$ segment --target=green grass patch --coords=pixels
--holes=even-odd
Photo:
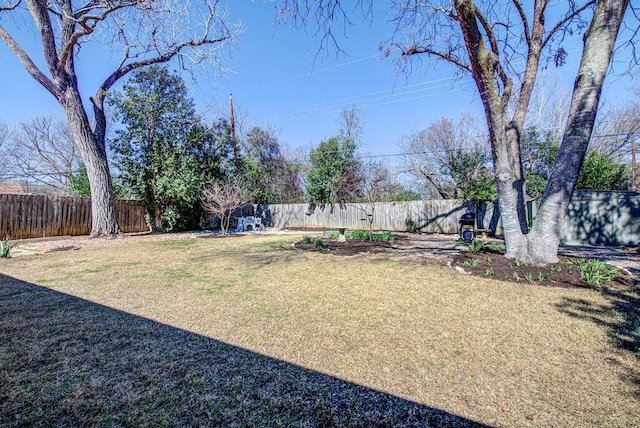
[[[94,268],[87,268],[77,272],[80,274],[86,274],[103,273],[111,270],[115,268],[117,266],[110,264],[106,264],[108,265],[98,266]]]
[[[194,277],[194,274],[189,271],[185,268],[178,268],[174,269],[164,269],[163,274],[168,278],[174,280],[189,279]]]
[[[194,239],[183,239],[181,240],[170,240],[159,242],[157,245],[165,249],[176,250],[183,250],[192,248],[198,244],[198,240]]]

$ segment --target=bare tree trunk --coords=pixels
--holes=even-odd
[[[74,85],[69,85],[60,100],[63,109],[67,117],[75,142],[81,153],[85,163],[91,191],[92,211],[92,226],[91,237],[112,236],[119,234],[120,232],[115,213],[115,198],[106,153],[104,149],[104,141],[98,141],[98,137],[93,133],[87,116],[81,102],[80,96]]]
[[[526,246],[527,223],[524,198],[524,178],[520,161],[519,142],[518,137],[512,129],[510,132],[504,132],[496,141],[492,136],[492,143],[498,201],[505,239],[505,255],[509,258],[523,259]]]
[[[569,203],[579,175],[592,132],[604,80],[609,66],[620,26],[629,2],[628,0],[601,0],[597,4],[591,24],[584,38],[584,48],[580,66],[576,79],[567,124],[556,162],[542,198],[533,229],[528,236],[528,259],[522,259],[537,264],[557,262],[557,252],[560,242],[562,228]]]
[[[486,47],[479,28],[476,5],[470,0],[459,0],[454,3],[461,20],[459,20],[467,51],[470,57],[471,71],[482,101],[489,132],[494,162],[498,201],[503,224],[507,257],[514,258],[518,256],[525,245],[527,228],[524,199],[524,179],[521,162],[519,143],[522,124],[508,119],[506,110],[511,95],[512,81],[502,72],[495,56]],[[502,85],[502,96],[499,89]]]

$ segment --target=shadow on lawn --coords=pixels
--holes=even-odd
[[[608,304],[598,305],[582,299],[565,298],[557,306],[560,311],[573,317],[590,321],[607,329],[607,333],[615,347],[621,351],[620,359],[612,359],[610,363],[620,366],[622,379],[626,382],[630,383],[636,387],[635,395],[640,399],[640,373],[631,365],[625,363],[629,358],[634,359],[640,358],[640,291],[636,288],[628,290],[603,289],[602,294],[608,299]]]
[[[0,426],[7,426],[138,426],[151,425],[174,426],[483,426],[458,416],[397,397],[166,325],[6,276],[0,274]]]

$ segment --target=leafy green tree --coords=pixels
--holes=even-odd
[[[277,138],[272,131],[266,130],[259,127],[253,127],[249,132],[244,144],[243,187],[248,191],[250,199],[256,203],[287,203],[298,202],[302,200],[302,194],[300,178],[301,167],[296,163],[287,160],[283,154]]]
[[[114,94],[113,101],[116,117],[122,124],[111,144],[115,157],[115,164],[121,172],[122,180],[135,196],[143,202],[152,229],[169,231],[194,227],[199,224],[204,212],[202,208],[202,189],[218,180],[223,180],[230,172],[232,143],[228,124],[222,121],[212,128],[204,126],[196,114],[192,99],[188,97],[183,80],[177,75],[168,71],[167,67],[152,66],[134,73],[124,86],[122,92]]]
[[[527,131],[523,137],[521,151],[523,158],[523,166],[525,171],[527,195],[531,198],[538,198],[542,195],[554,165],[559,148],[559,145],[548,132],[541,134],[534,128]],[[600,153],[590,148],[585,157],[576,186],[576,190],[628,190],[631,181],[630,172],[627,166],[616,162],[612,156]]]
[[[521,139],[521,145],[522,161],[526,183],[526,193],[529,198],[538,198],[542,195],[554,165],[559,148],[559,143],[553,139],[553,135],[549,132],[540,133],[536,128],[532,128],[525,131]]]
[[[76,172],[71,175],[69,179],[69,186],[73,194],[80,197],[91,197],[90,185],[86,167],[83,162]],[[129,197],[129,192],[119,176],[113,176],[113,187],[116,200],[117,199],[123,199]]]
[[[490,161],[489,157],[478,150],[467,151],[459,150],[452,154],[448,161],[442,168],[445,175],[451,177],[451,183],[455,189],[455,196],[462,199],[477,201],[493,201],[497,197],[495,184],[492,171],[487,166]]]
[[[69,186],[74,194],[80,197],[90,197],[91,195],[89,180],[85,165],[82,164],[77,172],[70,177],[69,182]]]
[[[578,190],[588,189],[593,190],[628,190],[631,182],[630,171],[626,165],[617,163],[609,156],[597,153],[595,150],[589,150],[586,156],[575,188]]]
[[[341,205],[358,199],[361,193],[362,180],[361,175],[361,162],[355,156],[357,145],[352,139],[334,137],[320,143],[320,145],[310,153],[310,168],[305,180],[306,198],[309,203],[320,204]]]

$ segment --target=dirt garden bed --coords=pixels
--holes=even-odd
[[[484,277],[490,279],[542,286],[563,287],[597,288],[601,287],[618,288],[635,287],[638,277],[626,269],[609,268],[610,266],[596,261],[590,262],[584,261],[588,254],[581,256],[559,256],[560,261],[556,264],[544,267],[532,266],[518,261],[505,258],[503,251],[486,248],[476,253],[469,252],[462,246],[456,245],[456,241],[449,235],[436,236],[435,244],[431,240],[427,246],[425,240],[420,239],[420,235],[397,234],[393,240],[372,241],[367,239],[348,239],[342,242],[335,238],[326,236],[315,238],[307,237],[295,244],[295,248],[302,251],[309,251],[346,257],[369,255],[387,257],[393,259],[411,258],[417,261],[429,261],[446,265],[466,274]]]

